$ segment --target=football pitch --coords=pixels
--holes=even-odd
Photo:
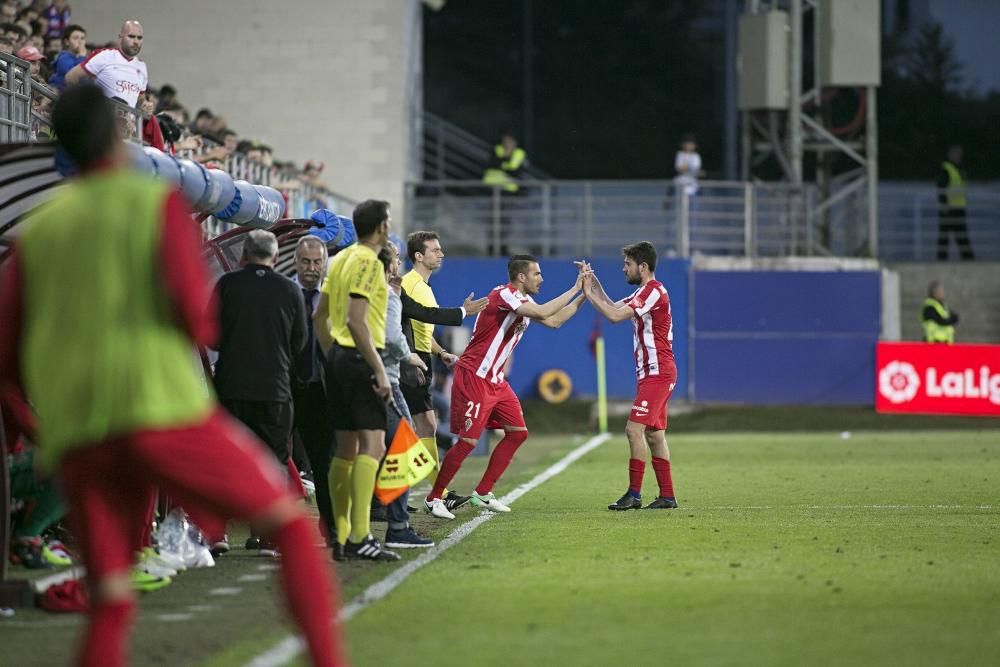
[[[512,512],[467,527],[479,514],[466,507],[447,525],[419,517],[418,528],[440,540],[455,530],[466,535],[447,550],[405,554],[399,567],[352,563],[339,567],[345,603],[419,556],[429,560],[384,597],[354,608],[345,627],[355,667],[409,665],[743,665],[1000,665],[1000,453],[1000,431],[992,421],[975,430],[855,431],[846,439],[838,432],[762,432],[678,433],[670,438],[680,510],[612,513],[605,508],[625,490],[625,439],[617,434],[516,500]],[[164,591],[144,597],[132,653],[136,665],[242,665],[278,644],[287,631],[272,603],[276,582],[260,581],[269,566],[236,548],[213,569],[186,573]],[[16,625],[0,619],[4,665],[64,664],[79,622],[38,612],[18,612]],[[538,436],[528,441],[498,492],[505,493],[536,476],[588,440],[583,436]],[[472,457],[455,486],[464,492],[486,463]],[[655,480],[648,470],[643,499],[656,497]],[[206,592],[239,587],[239,593],[208,596]]]

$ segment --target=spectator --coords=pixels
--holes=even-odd
[[[14,39],[5,34],[0,36],[0,53],[5,53],[13,56]]]
[[[0,7],[0,22],[7,24],[16,21],[18,10],[18,5],[16,0],[6,0]]]
[[[203,108],[198,110],[190,129],[194,134],[204,135],[209,133],[211,121],[214,116],[210,110],[206,108]]]
[[[159,101],[156,110],[157,113],[175,104],[179,106],[177,99],[177,93],[176,88],[169,84],[164,84],[159,91]]]
[[[488,250],[491,255],[495,253],[505,256],[509,253],[508,238],[511,234],[512,219],[518,217],[519,204],[513,198],[523,193],[518,183],[527,164],[526,152],[518,146],[518,140],[509,131],[501,136],[501,142],[495,146],[482,179],[485,184],[498,188],[501,195],[499,223],[499,244],[496,248],[491,236]]]
[[[41,65],[44,60],[44,55],[38,49],[33,46],[25,46],[16,52],[17,57],[30,63],[30,67],[29,71],[32,78],[39,81],[44,81],[40,77]]]
[[[43,52],[45,55],[48,62],[54,63],[62,49],[62,40],[58,37],[53,38],[45,38]]]
[[[58,38],[70,24],[72,10],[64,0],[55,0],[42,12],[42,17],[46,20],[48,24],[46,36]]]
[[[253,230],[246,235],[242,255],[243,268],[226,274],[219,279],[216,288],[220,309],[221,333],[218,346],[219,356],[215,368],[215,387],[221,404],[261,439],[270,449],[282,469],[286,468],[289,456],[288,443],[293,427],[291,383],[292,364],[307,343],[306,314],[301,293],[293,282],[273,270],[278,254],[278,243],[275,235],[264,230]],[[270,552],[274,546],[252,534],[245,547]]]
[[[227,153],[227,155],[235,151],[239,142],[239,138],[236,132],[230,129],[224,129],[220,136],[220,142]]]
[[[13,51],[15,52],[24,46],[27,42],[28,34],[25,28],[16,23],[7,23],[0,26],[6,36],[12,39],[13,43]]]
[[[66,86],[65,78],[67,73],[86,59],[86,32],[80,25],[70,25],[64,30],[62,38],[62,50],[54,60],[54,71],[49,80],[50,85],[60,90]]]
[[[129,107],[136,108],[139,95],[147,89],[148,79],[146,64],[138,58],[143,42],[143,29],[139,21],[127,20],[122,25],[119,35],[119,45],[117,49],[103,49],[92,52],[85,61],[71,69],[65,76],[66,83],[71,85],[78,83],[88,77],[94,78],[103,91],[106,97],[121,97]]]
[[[689,133],[682,136],[679,148],[675,156],[674,167],[676,174],[674,180],[678,187],[683,189],[688,198],[698,194],[699,186],[698,180],[703,174],[701,157],[697,151],[697,145],[694,135]]]
[[[944,302],[945,291],[941,283],[935,281],[930,283],[928,290],[928,297],[924,300],[921,316],[921,320],[924,333],[924,342],[954,344],[955,326],[959,320],[958,313],[948,309]]]

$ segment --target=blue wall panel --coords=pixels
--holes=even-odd
[[[698,271],[693,274],[696,338],[690,350],[694,376],[694,399],[699,401],[756,404],[873,404],[874,351],[881,325],[881,283],[878,271],[846,272],[791,272],[787,271],[721,272]]]
[[[555,331],[533,322],[515,351],[509,382],[521,397],[535,396],[537,378],[545,370],[558,368],[567,372],[574,383],[574,396],[596,396],[596,370],[594,360],[589,350],[589,339],[597,318],[606,344],[609,397],[626,399],[634,396],[635,384],[631,322],[610,325],[588,302],[572,319]],[[480,297],[498,285],[506,283],[506,259],[446,258],[442,268],[431,280],[439,303],[447,306],[459,305],[472,290]],[[679,374],[676,397],[685,399],[687,386],[688,261],[668,260],[658,267],[657,276],[666,286],[671,297],[674,326],[674,348]],[[577,271],[571,260],[542,260],[540,264],[544,280],[537,302],[544,302],[559,295],[573,284]],[[610,297],[616,299],[629,295],[634,288],[624,283],[621,260],[592,260],[593,266]],[[464,322],[471,332],[473,317]]]

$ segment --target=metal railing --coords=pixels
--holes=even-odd
[[[6,143],[28,141],[30,137],[31,89],[31,80],[29,75],[30,63],[9,54],[0,53],[0,142]]]
[[[407,189],[408,228],[436,230],[449,240],[449,250],[457,254],[490,255],[530,252],[544,257],[618,255],[623,244],[642,239],[649,240],[664,254],[685,257],[699,254],[758,257],[807,256],[870,257],[869,249],[866,192],[841,189],[819,206],[820,194],[814,184],[797,187],[784,183],[703,181],[697,194],[691,197],[671,181],[548,181],[522,182],[516,194],[468,180],[409,183]],[[936,188],[918,184],[884,184],[879,190],[879,258],[897,261],[934,259],[937,239]],[[968,221],[971,241],[977,259],[1000,260],[1000,187],[970,187]]]
[[[696,196],[687,196],[683,189],[668,181],[558,181],[522,182],[516,195],[472,180],[411,183],[407,188],[407,207],[410,228],[433,228],[444,235],[452,252],[471,254],[506,254],[525,251],[545,257],[618,255],[623,244],[643,239],[653,242],[662,253],[679,257],[697,254],[769,256],[821,254],[806,223],[805,211],[816,195],[809,187],[796,192],[787,184],[755,184],[732,182],[705,182]]]
[[[489,143],[436,115],[425,111],[422,115],[422,130],[421,159],[424,180],[480,180],[494,150],[494,145]],[[542,180],[551,177],[543,171],[530,165],[529,154],[529,166],[522,171],[526,179]]]

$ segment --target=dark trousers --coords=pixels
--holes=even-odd
[[[249,428],[274,454],[283,470],[286,470],[289,453],[289,440],[291,435],[293,418],[292,402],[288,401],[263,401],[219,398],[221,405],[233,416]]]
[[[294,427],[297,438],[302,444],[312,470],[316,493],[316,502],[321,519],[326,527],[329,535],[333,535],[334,523],[328,477],[335,447],[335,439],[329,415],[328,399],[322,382],[314,382],[293,387],[294,417]]]
[[[937,244],[937,260],[946,260],[948,256],[949,235],[954,235],[962,260],[974,260],[974,254],[969,241],[965,209],[950,209],[939,214],[939,222]]]

